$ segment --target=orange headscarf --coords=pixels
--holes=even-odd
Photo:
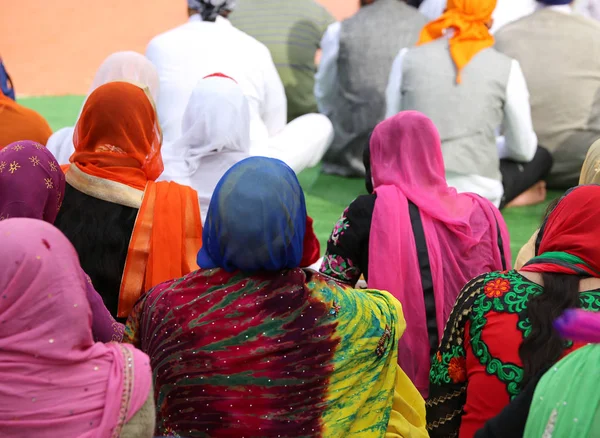
[[[487,26],[491,22],[497,1],[493,0],[448,0],[446,11],[437,19],[431,22],[424,27],[421,33],[418,45],[424,44],[442,37],[447,30],[454,30],[454,35],[449,39],[450,53],[457,69],[457,83],[461,83],[461,71],[479,51],[494,46],[494,39]]]
[[[70,161],[86,174],[121,183],[143,191],[148,181],[155,181],[164,169],[160,152],[162,137],[155,109],[150,95],[137,85],[125,82],[111,82],[97,88],[87,99],[75,128],[73,140],[75,149]]]
[[[74,132],[75,151],[70,161],[82,172],[92,178],[90,184],[97,179],[119,183],[144,192],[128,249],[120,290],[118,312],[118,317],[127,317],[139,297],[149,289],[165,281],[183,276],[197,269],[196,256],[202,245],[202,230],[197,193],[189,187],[170,182],[153,182],[162,173],[163,165],[160,153],[162,138],[152,97],[140,87],[126,82],[111,82],[97,88],[87,99]],[[67,173],[67,182],[76,181],[75,177],[69,179],[70,169]]]
[[[19,104],[3,94],[0,89],[0,149],[14,142],[21,141],[30,140],[45,146],[49,138],[52,134],[52,131],[46,120],[38,113]]]

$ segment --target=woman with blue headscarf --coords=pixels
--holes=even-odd
[[[156,287],[138,302],[127,324],[126,337],[150,356],[155,379],[157,403],[157,433],[189,436],[342,437],[354,436],[387,437],[426,437],[424,400],[397,364],[398,341],[406,327],[400,303],[387,292],[357,290],[340,285],[326,276],[300,268],[307,217],[304,195],[293,170],[279,160],[253,156],[234,165],[219,182],[212,197],[203,233],[203,247],[198,256],[200,270]]]

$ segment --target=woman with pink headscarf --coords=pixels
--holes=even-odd
[[[39,220],[18,218],[0,221],[0,233],[2,240],[0,247],[0,410],[0,435],[13,437],[148,438],[153,436],[155,418],[149,359],[145,354],[128,345],[112,343],[94,343],[92,335],[92,312],[86,294],[86,280],[73,247],[62,233],[50,224]]]
[[[375,128],[365,158],[368,195],[359,196],[345,211],[335,227],[329,241],[321,272],[353,286],[363,274],[370,288],[390,291],[401,303],[407,320],[407,329],[399,344],[399,363],[424,396],[428,394],[430,358],[437,347],[456,299],[463,286],[473,277],[491,270],[504,270],[510,268],[511,258],[507,228],[498,210],[487,200],[475,194],[460,194],[446,184],[440,137],[432,121],[418,111],[405,111],[384,121]]]

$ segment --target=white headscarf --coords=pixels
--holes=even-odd
[[[250,149],[250,112],[248,102],[240,86],[231,78],[221,75],[211,76],[199,81],[191,96],[183,117],[182,126],[183,136],[171,145],[165,145],[162,150],[165,170],[159,179],[165,181],[172,181],[192,187],[198,192],[202,221],[204,221],[214,189],[225,172],[236,163],[248,157]]]
[[[132,82],[148,88],[155,102],[157,101],[159,90],[159,76],[154,66],[145,56],[133,51],[124,51],[115,53],[106,58],[97,71],[89,91],[88,96],[97,88],[107,83],[115,81],[123,81]],[[49,139],[46,146],[61,165],[69,163],[69,158],[74,153],[73,136],[74,127],[66,127],[55,132]]]

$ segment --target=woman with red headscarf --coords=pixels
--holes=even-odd
[[[490,419],[495,416],[539,374],[582,343],[567,342],[553,327],[554,320],[567,309],[578,308],[596,312],[600,311],[600,250],[595,240],[599,230],[597,218],[600,213],[600,185],[578,186],[568,192],[549,215],[539,233],[536,245],[536,256],[519,271],[491,272],[474,278],[463,290],[448,322],[430,373],[430,396],[427,414],[430,437],[471,437]]]
[[[64,203],[55,224],[67,235],[79,253],[82,265],[113,315],[125,319],[138,298],[150,288],[167,280],[179,277],[197,269],[195,258],[200,247],[202,230],[197,195],[193,189],[171,182],[154,182],[163,170],[161,150],[162,137],[153,102],[149,94],[139,86],[124,82],[111,82],[96,89],[87,99],[74,131],[75,152],[71,158],[71,164],[66,174],[67,188]]]
[[[390,291],[401,303],[407,319],[407,330],[399,344],[399,363],[424,396],[428,393],[430,358],[438,345],[445,325],[460,290],[469,279],[486,271],[506,269],[511,259],[506,226],[498,210],[488,201],[474,194],[459,194],[446,184],[439,135],[431,120],[417,112],[403,112],[377,125],[373,133],[366,161],[368,195],[360,196],[348,207],[335,227],[329,241],[321,272],[353,286],[363,273],[370,288]]]

